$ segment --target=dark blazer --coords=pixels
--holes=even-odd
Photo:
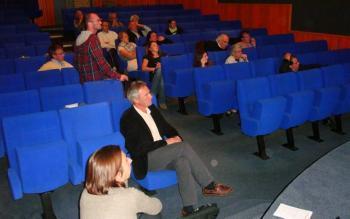
[[[126,31],[129,37],[129,42],[131,42],[135,43],[139,40],[138,39],[135,33],[134,33],[128,29],[127,31]],[[143,31],[138,30],[138,35],[139,33],[140,37],[144,37],[143,33],[141,32]]]
[[[167,30],[166,28],[165,34],[170,35],[182,34],[184,32],[182,28],[178,26],[177,27],[177,31],[175,33],[171,33],[168,27]]]
[[[223,49],[219,47],[217,42],[215,41],[206,41],[205,44],[205,50],[208,51],[225,51],[228,49]]]
[[[146,176],[148,168],[148,158],[147,154],[150,152],[167,145],[167,142],[164,140],[154,141],[150,130],[144,120],[134,108],[133,106],[126,110],[123,115],[120,122],[121,132],[125,139],[125,145],[133,160],[132,165],[134,174],[137,179],[142,179]],[[176,129],[169,124],[164,118],[156,107],[153,105],[148,108],[151,110],[151,114],[163,139],[173,137],[179,135]]]

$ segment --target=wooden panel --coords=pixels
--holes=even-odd
[[[293,31],[296,41],[301,42],[299,41],[319,40],[327,40],[329,48],[330,49],[334,50],[335,49],[350,48],[350,36],[337,35],[322,33],[305,32],[301,31]]]
[[[55,25],[56,21],[55,20],[54,1],[55,0],[39,0],[38,2],[40,10],[42,10],[43,14],[43,16],[37,19],[35,19],[35,23],[40,26],[50,26]]]

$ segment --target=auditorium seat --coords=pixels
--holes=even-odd
[[[71,84],[73,85],[68,85],[49,87],[44,87],[39,89],[42,109],[43,111],[56,110],[63,109],[66,105],[78,103],[79,104],[84,103],[84,97],[83,90],[80,84]]]
[[[161,51],[162,51],[167,55],[171,56],[184,54],[186,53],[186,49],[184,44],[182,43],[177,43],[173,44],[162,44],[160,47]]]
[[[24,78],[22,74],[7,74],[5,75],[0,75],[0,93],[12,92],[21,91],[26,89],[25,84]]]
[[[251,61],[258,59],[257,49],[255,47],[251,47],[249,48],[245,48],[241,51],[248,56],[248,60]]]
[[[22,198],[23,193],[34,194],[40,194],[54,190],[68,183],[68,161],[67,144],[62,138],[61,128],[58,115],[56,111],[49,111],[4,118],[3,120],[4,136],[5,136],[9,162],[8,177],[12,195],[15,200]]]
[[[83,88],[85,96],[85,102],[89,104],[103,102],[107,102],[115,100],[118,101],[122,101],[125,99],[124,95],[123,86],[121,82],[116,80],[106,80],[102,81],[96,81],[86,82],[83,84]]]
[[[324,83],[321,70],[319,69],[311,69],[313,70],[302,71],[298,74],[300,86],[301,90],[310,90],[314,92],[314,99],[312,109],[308,120],[312,123],[313,132],[313,136],[309,138],[318,142],[324,141],[320,138],[319,127],[319,121],[327,118],[333,115],[337,106],[340,96],[340,87],[324,87]]]
[[[28,89],[38,89],[42,87],[46,87],[63,85],[63,79],[60,70],[54,70],[50,70],[38,72],[28,72],[24,73],[24,76],[27,90]]]
[[[0,75],[4,75],[11,74],[15,73],[15,63],[13,59],[0,59],[0,67],[1,65],[0,71]]]
[[[80,83],[79,72],[74,68],[63,68],[62,67],[61,72],[63,78],[63,82],[65,85],[72,84],[76,84]]]
[[[36,55],[36,51],[34,46],[21,46],[19,47],[15,46],[17,47],[7,48],[6,47],[7,56],[8,58],[12,58],[29,57],[34,56]]]
[[[285,73],[287,74],[271,75],[269,77],[270,84],[271,86],[272,94],[277,97],[278,96],[284,96],[287,101],[287,106],[284,112],[282,121],[280,127],[286,131],[287,142],[284,146],[292,150],[297,150],[297,147],[295,147],[293,131],[294,128],[307,122],[310,113],[313,105],[314,93],[309,90],[304,91],[300,91],[297,74],[293,73]]]
[[[214,62],[215,65],[220,65],[225,64],[225,62],[229,55],[230,55],[228,51],[219,51],[215,52],[208,52],[208,56],[209,60]]]
[[[29,72],[36,71],[44,64],[47,59],[47,57],[43,56],[34,56],[36,57],[25,58],[21,58],[15,59],[15,67],[16,73],[24,74],[25,72]]]
[[[271,92],[268,79],[265,77],[260,77],[258,78],[239,80],[237,83],[237,94],[241,125],[241,131],[246,135],[257,138],[258,148],[258,152],[255,154],[264,160],[269,158],[266,153],[265,147],[264,136],[273,132],[279,128],[282,121],[287,102],[284,97],[274,97]]]
[[[267,58],[263,59],[260,59],[254,60],[250,62],[252,66],[254,73],[256,77],[272,75],[277,73],[279,66],[279,59],[273,58]]]

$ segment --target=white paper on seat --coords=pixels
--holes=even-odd
[[[302,209],[294,207],[281,203],[273,215],[277,217],[283,218],[286,219],[310,219],[313,213],[312,211]]]
[[[72,103],[74,104],[69,104],[65,105],[65,108],[75,108],[79,106],[79,103]]]

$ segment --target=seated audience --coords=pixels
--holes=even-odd
[[[111,27],[114,28],[121,27],[125,25],[119,20],[118,15],[116,12],[109,12],[108,15],[108,19],[111,24]]]
[[[118,46],[118,53],[119,57],[127,62],[127,71],[129,72],[138,70],[138,66],[136,52],[136,44],[132,42],[129,42],[129,38],[128,34],[124,31],[120,31],[122,32],[119,32],[119,36],[120,42]]]
[[[151,73],[150,74],[150,79],[152,83],[151,91],[153,95],[157,96],[159,104],[160,109],[167,109],[165,96],[164,89],[164,83],[161,68],[161,58],[164,54],[159,50],[159,45],[155,42],[150,42],[146,47],[146,53],[144,57],[143,56],[142,67],[142,71]]]
[[[208,58],[208,55],[205,49],[205,44],[202,40],[202,42],[198,42],[195,47],[194,62],[193,66],[196,67],[205,67],[209,66],[213,64]]]
[[[121,120],[121,132],[125,139],[125,145],[133,160],[133,171],[137,179],[143,179],[146,175],[148,171],[161,170],[175,170],[178,178],[178,187],[183,206],[181,213],[183,217],[196,213],[197,197],[197,193],[196,184],[198,183],[202,188],[202,194],[205,196],[225,196],[232,192],[231,187],[216,182],[211,174],[203,162],[188,142],[185,141],[173,126],[168,123],[157,108],[152,103],[152,96],[145,82],[137,81],[132,83],[127,92],[127,97],[133,105],[123,113]]]
[[[236,45],[243,49],[245,48],[256,47],[256,42],[255,38],[251,37],[250,33],[248,32],[250,31],[242,31],[240,34],[240,42],[236,43],[235,45]]]
[[[169,39],[168,39],[163,36],[158,35],[155,31],[152,31],[148,32],[146,39],[146,42],[144,44],[145,47],[150,42],[157,42],[158,45],[165,44],[169,44],[174,43]]]
[[[284,54],[282,63],[279,69],[279,73],[294,72],[295,72],[317,68],[322,67],[321,65],[317,64],[307,64],[309,65],[300,64],[298,58],[294,55],[292,55],[292,54],[288,52]]]
[[[152,215],[156,215],[161,211],[162,207],[160,200],[154,197],[149,197],[139,190],[127,186],[131,171],[131,164],[132,160],[125,155],[118,146],[108,145],[98,150],[92,154],[88,161],[87,166],[85,186],[80,198],[80,219],[113,218],[136,219],[138,213],[144,213]]]
[[[135,43],[142,37],[145,37],[146,36],[138,27],[136,22],[134,21],[130,21],[128,27],[127,33],[129,37],[129,41]]]
[[[57,69],[61,70],[63,68],[73,68],[73,66],[69,63],[64,60],[64,51],[62,45],[56,44],[54,44],[50,46],[48,52],[50,60],[41,66],[38,71],[43,71]]]
[[[230,64],[242,62],[248,62],[248,58],[246,54],[242,53],[242,49],[239,45],[235,44],[232,48],[230,56],[226,59],[225,64]]]
[[[175,19],[169,19],[168,22],[168,27],[165,32],[165,34],[170,35],[182,34],[183,33],[183,29],[177,25],[177,23]]]
[[[85,21],[83,12],[80,10],[76,10],[74,15],[74,19],[73,23],[74,27],[74,32],[75,36],[78,36],[82,30],[83,31],[85,28]]]
[[[291,56],[292,54],[290,52],[286,52],[283,56],[283,59],[281,64],[279,68],[279,73],[283,73],[291,71],[290,70],[290,66],[289,68]]]
[[[117,63],[118,63],[116,58],[117,52],[115,42],[118,38],[118,34],[115,32],[110,30],[109,27],[110,23],[107,21],[103,21],[102,24],[102,31],[100,31],[97,35],[99,39],[101,46],[106,52],[106,59],[113,69],[116,70],[118,65]]]
[[[226,34],[220,34],[216,39],[215,41],[208,41],[205,43],[205,47],[206,51],[224,51],[228,49],[229,41],[229,36]]]
[[[147,35],[150,30],[151,32],[151,28],[144,24],[141,24],[140,22],[140,18],[139,16],[135,14],[136,15],[132,15],[130,18],[131,23],[132,22],[136,22],[137,26],[137,27],[139,30],[139,32],[140,30],[145,37]]]
[[[121,81],[128,81],[128,76],[119,73],[113,70],[106,60],[103,55],[103,51],[100,45],[97,35],[96,36],[97,31],[101,29],[101,20],[96,13],[89,13],[86,17],[86,31],[82,31],[76,40],[74,50],[74,65],[78,71],[80,75],[80,79],[81,83],[88,81],[102,80],[107,79],[117,79]]]

